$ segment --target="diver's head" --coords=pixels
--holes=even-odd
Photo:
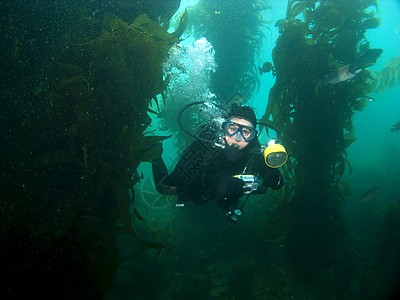
[[[254,111],[248,106],[243,106],[233,105],[230,110],[226,117],[227,122],[224,122],[222,126],[224,131],[224,139],[227,145],[240,149],[240,150],[244,148],[257,136],[257,132],[256,128],[257,120]]]
[[[237,147],[235,148],[241,149],[245,148],[254,137],[256,136],[257,132],[252,126],[252,124],[247,120],[239,118],[234,117],[223,123],[222,125],[224,132],[224,141],[230,146]]]
[[[226,118],[228,120],[232,118],[244,119],[251,123],[251,127],[256,128],[257,123],[257,119],[255,114],[252,108],[248,106],[240,106],[236,104],[233,104],[228,112]]]

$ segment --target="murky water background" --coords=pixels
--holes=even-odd
[[[2,169],[0,219],[0,252],[5,280],[2,292],[6,298],[17,296],[53,296],[59,298],[122,299],[388,299],[398,287],[400,275],[400,172],[400,132],[389,131],[400,119],[400,86],[388,87],[382,93],[369,93],[371,99],[363,110],[352,115],[356,140],[346,150],[351,169],[347,168],[341,180],[346,192],[340,210],[345,227],[345,235],[333,257],[319,253],[329,266],[305,281],[288,258],[287,226],[289,215],[274,193],[251,197],[239,224],[229,225],[224,214],[213,201],[204,205],[186,204],[184,208],[175,208],[175,197],[159,195],[154,189],[150,161],[156,153],[147,146],[172,133],[173,137],[163,141],[163,159],[171,172],[183,150],[191,139],[183,134],[175,121],[177,112],[195,97],[204,100],[214,100],[214,92],[223,98],[234,93],[235,83],[220,75],[216,80],[212,75],[220,66],[231,72],[228,66],[215,65],[214,58],[220,55],[217,41],[223,37],[205,32],[206,40],[187,29],[182,35],[179,25],[186,8],[196,5],[199,1],[182,1],[177,12],[179,1],[6,1],[0,4],[1,22],[1,89]],[[395,0],[381,0],[376,11],[381,20],[380,26],[365,33],[371,47],[384,49],[376,64],[367,69],[377,75],[386,63],[400,53],[400,4]],[[260,66],[266,61],[272,61],[272,51],[280,34],[274,23],[286,16],[287,2],[266,1],[268,7],[259,14],[266,23],[250,36],[264,35],[263,43],[253,57],[252,48],[247,48],[251,65]],[[247,86],[249,102],[259,119],[264,115],[269,92],[276,80],[271,72],[249,78]],[[169,46],[180,41],[172,32],[185,38],[175,50],[174,68],[170,68],[169,87],[165,82]],[[222,0],[221,6],[234,16],[249,3],[258,2],[250,0],[230,1],[228,5]],[[238,37],[225,50],[233,53],[231,65],[243,67],[245,55],[235,57]],[[170,19],[169,35],[158,26]],[[189,16],[188,29],[199,20]],[[217,7],[211,13],[223,16],[225,12]],[[149,15],[139,21],[133,22],[141,12]],[[165,99],[159,94],[163,89],[168,91]],[[394,69],[393,76],[399,76],[400,70]],[[239,24],[239,29],[250,24]],[[314,267],[311,259],[309,269]]]

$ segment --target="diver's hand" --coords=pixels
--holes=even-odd
[[[226,177],[219,175],[212,176],[203,176],[202,181],[205,188],[213,190],[213,191],[224,195],[227,199],[228,197],[237,198],[241,197],[244,193],[243,187],[246,183],[242,180],[234,177]]]
[[[231,179],[230,177],[222,187],[222,191],[221,191],[224,195],[225,197],[232,198],[239,198],[244,195],[244,190],[243,188],[245,184],[246,183],[242,180],[238,178],[232,177]]]
[[[267,192],[268,189],[269,188],[262,185],[260,186],[258,186],[257,190],[253,191],[252,194],[263,194]]]
[[[273,189],[273,190],[277,190],[281,188],[283,185],[284,181],[283,177],[280,172],[276,169],[275,169],[269,173],[264,179],[263,186],[267,188],[269,187]]]

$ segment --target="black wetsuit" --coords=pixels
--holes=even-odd
[[[279,189],[283,184],[283,179],[278,169],[274,169],[267,166],[260,151],[260,144],[256,136],[243,150],[236,150],[240,153],[233,158],[226,154],[228,150],[200,140],[196,140],[184,151],[173,172],[168,175],[166,167],[161,157],[153,161],[153,174],[157,191],[163,194],[174,194],[178,195],[178,202],[183,203],[188,201],[192,201],[196,203],[203,203],[211,199],[215,199],[220,207],[224,210],[232,208],[237,204],[238,200],[243,194],[243,181],[233,177],[234,175],[245,174],[256,175],[259,179],[259,187],[256,193],[265,193],[268,187],[275,189]],[[214,140],[213,132],[203,131],[201,137],[207,140]]]

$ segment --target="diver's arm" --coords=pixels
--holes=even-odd
[[[260,184],[257,190],[252,193],[261,194],[267,192],[268,188],[273,188],[271,189],[277,190],[282,187],[284,182],[283,177],[280,172],[278,168],[272,168],[266,165],[264,159],[261,155],[257,155],[254,159],[253,164],[256,167],[251,167],[251,170],[256,170],[255,172],[258,177],[262,179],[262,184]]]
[[[271,168],[267,167],[268,168],[268,172],[263,176],[263,182],[262,186],[265,188],[271,188],[274,190],[278,190],[282,187],[284,182],[283,177],[278,169]]]
[[[257,171],[261,177],[263,182],[262,183],[259,187],[256,193],[264,193],[266,192],[268,188],[272,188],[273,190],[277,190],[281,188],[283,186],[284,180],[282,175],[278,168],[272,168],[266,165],[262,157],[258,162],[257,167],[258,165]]]
[[[201,179],[204,172],[204,168],[207,152],[197,139],[190,146],[185,149],[175,167],[174,171],[169,174],[165,165],[161,158],[154,159],[153,168],[153,174],[156,187],[158,192],[165,194],[177,194],[179,189],[180,191],[189,190],[198,191],[202,183]]]
[[[215,193],[221,194],[226,197],[233,198],[238,198],[244,195],[244,191],[243,186],[246,184],[243,180],[230,176],[229,177],[217,174],[213,176],[209,175],[204,175],[202,179],[202,184],[203,188],[207,189]]]
[[[265,180],[264,178],[262,184],[258,186],[257,190],[253,191],[252,194],[263,194],[267,192],[268,188],[272,188],[274,190],[278,190],[282,187],[284,182],[283,177],[280,173],[278,174],[273,174],[273,176],[268,176]]]

